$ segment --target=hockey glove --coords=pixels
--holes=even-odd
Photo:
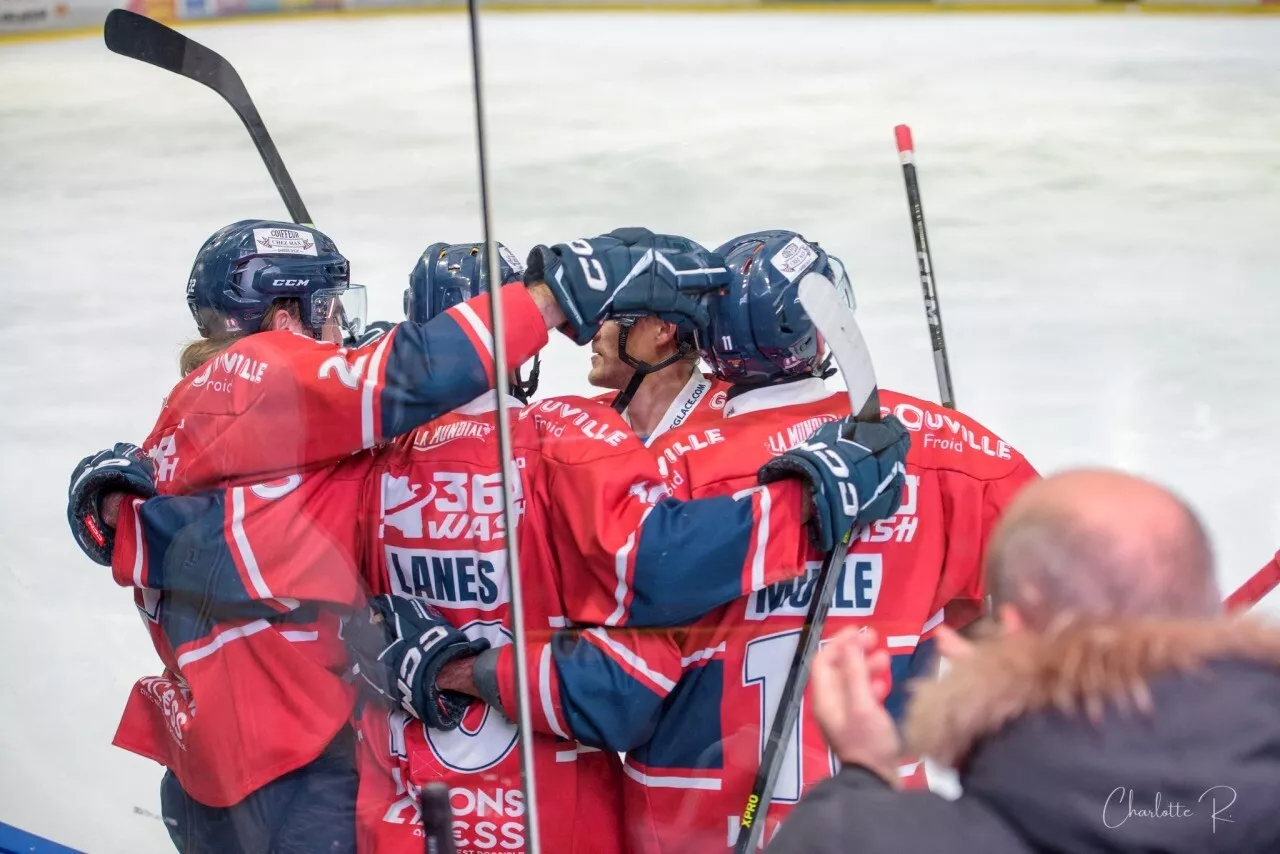
[[[814,513],[809,523],[811,540],[817,549],[826,553],[855,526],[892,516],[900,506],[905,478],[905,460],[910,444],[910,436],[897,418],[890,416],[879,422],[857,422],[849,418],[823,425],[808,440],[766,463],[758,472],[759,483],[766,483],[795,476],[808,482],[814,503]]]
[[[437,676],[445,664],[458,657],[478,654],[489,647],[489,641],[482,639],[472,641],[451,625],[437,609],[419,600],[382,594],[370,600],[368,606],[347,620],[342,630],[354,665],[352,673],[377,695],[418,718],[432,728],[449,731],[457,727],[473,699],[460,693],[439,690],[436,685]]]
[[[106,524],[102,515],[102,500],[110,493],[122,492],[149,498],[155,495],[154,468],[151,461],[137,445],[118,442],[114,447],[83,458],[73,471],[68,492],[68,521],[77,543],[85,554],[98,564],[110,567],[116,526]]]
[[[347,346],[358,349],[367,346],[376,342],[394,328],[396,324],[388,321],[377,321],[369,324],[364,328],[360,335],[347,342]]]
[[[645,228],[624,228],[590,239],[578,239],[565,244],[536,246],[530,253],[524,277],[527,285],[545,281],[568,320],[562,331],[580,345],[591,341],[603,320],[619,315],[651,314],[689,330],[705,327],[708,314],[698,298],[701,293],[727,285],[729,275],[722,258],[686,239],[654,233]]]

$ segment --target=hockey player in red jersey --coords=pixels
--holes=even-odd
[[[628,601],[621,584],[602,611],[589,592],[601,570],[622,581],[623,561],[643,561],[666,582],[652,587],[698,611],[709,594],[720,600],[726,568],[743,591],[771,583],[754,573],[795,575],[791,554],[806,552],[802,522],[791,497],[773,487],[754,487],[738,498],[716,497],[683,510],[685,535],[670,533],[648,548],[650,525],[668,526],[675,503],[665,500],[655,460],[613,411],[573,398],[559,398],[524,408],[514,428],[513,441],[521,491],[521,569],[527,591],[526,616],[536,642],[565,624],[655,622],[657,602]],[[377,591],[418,598],[448,613],[452,623],[508,652],[506,583],[502,571],[502,530],[488,521],[498,497],[489,498],[487,512],[474,503],[498,482],[496,449],[484,441],[492,430],[492,396],[488,396],[438,420],[378,459],[368,505],[382,507],[375,537],[376,568],[370,580]],[[460,847],[523,850],[516,733],[508,718],[489,706],[472,708],[472,726],[442,734],[405,713],[420,703],[388,689],[390,705],[366,708],[363,718],[361,833],[370,850],[411,852],[420,845],[411,826],[418,788],[441,779],[450,786]],[[546,818],[539,832],[547,851],[612,851],[622,835],[615,798],[623,782],[616,754],[575,744],[556,712],[561,704],[554,684],[545,678],[532,702],[534,720],[547,731],[535,737],[540,798]],[[636,634],[623,631],[616,642],[601,628],[586,631],[618,668],[636,660]],[[848,458],[858,489],[881,481],[881,470],[864,447]],[[513,680],[509,657],[493,657],[494,669],[474,671],[474,679],[491,684]],[[409,609],[395,608],[396,622],[409,624],[390,639],[411,638],[424,631]],[[376,659],[398,670],[379,642],[357,654],[362,670]],[[761,520],[750,531],[733,522],[733,509],[754,505]],[[542,642],[532,668],[549,673],[552,650]],[[905,451],[905,441],[884,453],[882,464],[892,471]],[[598,429],[573,431],[585,406]],[[446,285],[450,278],[438,268],[424,287]],[[661,571],[643,553],[661,547]],[[701,569],[703,587],[689,590],[688,579]],[[828,530],[853,523],[852,518],[828,525]]]
[[[494,442],[496,395],[490,391],[379,453],[366,486],[364,506],[378,515],[368,521],[366,576],[371,592],[430,603],[466,634],[500,647],[511,642],[498,456]],[[457,729],[432,728],[391,696],[388,702],[366,702],[360,714],[358,838],[361,852],[416,854],[424,849],[417,795],[426,784],[441,781],[449,787],[455,837],[459,850],[524,852],[527,844],[516,726],[497,709],[475,703]],[[550,734],[538,734],[533,744],[543,821],[542,849],[561,853],[621,851],[620,767],[617,755]],[[515,427],[521,526],[521,569],[525,577],[525,624],[540,635],[567,622],[559,581],[548,565],[548,540],[538,535],[546,514],[536,494],[552,468],[542,462],[570,452],[576,462],[591,462],[596,443],[575,432],[556,438],[541,429],[565,420],[522,420]],[[407,315],[421,321],[487,288],[482,246],[437,244],[430,247],[412,273],[405,301]],[[587,467],[585,477],[608,493],[612,484],[629,487],[638,455],[604,445],[608,466]],[[499,245],[501,271],[507,280],[518,279],[524,267]],[[581,519],[588,532],[606,520]],[[569,571],[579,558],[573,556],[556,567]],[[534,391],[529,384],[515,383],[525,398]],[[622,488],[606,506],[628,498]],[[656,480],[651,459],[640,466]],[[523,401],[510,399],[504,404],[517,409]],[[380,636],[371,651],[382,652]]]
[[[559,401],[522,413],[520,436],[529,452],[522,456],[527,514],[537,518],[522,548],[549,569],[540,586],[557,594],[547,621],[548,629],[566,622],[679,622],[714,605],[798,572],[800,554],[799,485],[786,483],[753,492],[743,501],[725,498],[700,503],[697,513],[657,499],[663,494],[652,457],[630,437],[621,422],[610,427],[587,401]],[[460,416],[456,423],[437,422],[380,455],[366,506],[382,506],[385,518],[376,526],[379,589],[427,599],[452,611],[499,596],[502,534],[496,513],[501,498],[496,457],[484,472],[462,472],[461,462],[444,472],[450,453],[491,455],[482,418]],[[208,527],[200,506],[178,504],[176,499],[154,499],[137,517],[169,522],[169,539]],[[720,581],[703,585],[695,597],[680,592],[669,581],[678,569],[665,555],[685,553]],[[148,562],[185,566],[191,562],[170,552],[165,531],[137,525],[142,547],[136,555],[157,555]],[[848,524],[821,500],[814,518],[829,531]],[[430,718],[433,710],[416,684],[409,695],[396,698]],[[773,526],[787,533],[765,542],[751,535],[752,528]],[[258,518],[269,531],[271,518],[288,524],[286,515],[267,511]],[[397,529],[410,538],[397,552],[392,547]],[[421,549],[454,537],[453,549]],[[412,498],[401,513],[393,508],[407,491]],[[430,487],[418,501],[413,479]],[[437,757],[425,765],[437,773],[445,759]],[[677,591],[665,601],[651,594],[665,590]],[[223,609],[235,603],[233,595],[217,603]],[[561,447],[561,454],[547,453],[547,443]],[[494,827],[474,831],[488,840]],[[463,544],[470,543],[475,558],[468,558]],[[277,496],[262,494],[264,508]],[[407,530],[387,521],[402,518]],[[157,576],[151,582],[173,582]]]
[[[329,238],[312,228],[262,221],[241,221],[217,232],[199,251],[186,294],[204,341],[188,350],[183,373],[145,444],[161,494],[175,496],[213,488],[218,492],[175,501],[172,523],[199,516],[212,528],[183,530],[198,541],[233,544],[210,564],[150,560],[138,499],[121,512],[118,541],[98,498],[114,486],[146,495],[150,486],[133,471],[139,460],[86,458],[72,476],[68,517],[81,548],[101,563],[112,562],[117,582],[132,588],[167,672],[135,685],[115,742],[168,767],[161,802],[174,843],[182,850],[352,850],[355,783],[345,729],[355,694],[341,676],[348,662],[336,615],[364,601],[356,565],[356,525],[353,515],[332,510],[357,502],[369,456],[351,456],[412,429],[491,387],[493,376],[487,295],[454,307],[426,324],[405,322],[367,348],[349,350],[336,344],[354,329],[340,299],[352,293],[347,263]],[[626,304],[615,292],[620,276],[587,278],[586,265],[546,281],[503,288],[512,357],[524,362],[546,343],[546,329],[559,326],[579,344],[589,340],[605,303]],[[668,287],[668,306],[679,303],[677,257],[650,277],[649,287]],[[621,258],[610,270],[624,266],[634,247],[617,242]]]
[[[653,314],[621,317],[605,321],[591,342],[591,361],[588,377],[590,385],[611,390],[595,398],[617,410],[647,446],[659,435],[690,420],[702,407],[723,407],[725,384],[702,374],[698,367],[698,355],[693,329],[684,329]],[[660,235],[670,246],[684,250],[701,249],[696,243],[676,236]]]
[[[602,644],[580,632],[564,631],[550,643],[553,665],[546,681],[555,685],[561,704],[555,711],[576,738],[626,752],[626,821],[632,851],[673,853],[731,848],[807,610],[821,551],[812,551],[809,576],[751,594],[710,614],[691,628],[651,637],[625,669],[597,651]],[[895,714],[902,706],[905,680],[931,667],[933,630],[944,621],[961,626],[979,612],[984,595],[980,567],[986,540],[1004,505],[1036,472],[1012,447],[968,417],[907,395],[880,390],[882,415],[896,415],[912,434],[906,485],[897,514],[863,527],[849,551],[823,635],[851,626],[873,626],[888,641],[895,682],[887,704]],[[731,494],[756,482],[758,470],[849,414],[846,395],[829,393],[823,381],[822,341],[796,299],[796,284],[806,272],[820,271],[847,290],[843,267],[819,247],[790,232],[761,232],[733,240],[721,248],[733,277],[728,289],[707,296],[710,324],[699,332],[702,355],[718,377],[733,383],[723,412],[708,412],[656,441],[671,489],[681,498]],[[835,765],[810,714],[804,712],[789,750],[766,818],[765,840],[807,788],[834,772]],[[501,681],[491,702],[510,702],[514,682]],[[600,685],[612,686],[612,703],[599,696]],[[531,692],[547,690],[536,677]]]

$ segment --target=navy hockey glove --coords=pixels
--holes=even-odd
[[[82,459],[72,472],[68,493],[68,521],[77,543],[85,554],[99,565],[110,566],[116,526],[106,524],[102,515],[102,500],[110,493],[122,492],[149,498],[155,495],[154,468],[151,461],[138,446],[128,443],[117,443],[113,447]]]
[[[364,347],[379,340],[395,327],[395,323],[384,321],[377,321],[369,324],[364,328],[360,335],[345,343],[347,347],[358,348]]]
[[[436,685],[437,676],[445,664],[458,657],[478,654],[490,646],[486,639],[472,641],[450,624],[436,608],[419,600],[383,594],[370,600],[367,606],[346,621],[343,632],[354,666],[352,671],[377,695],[402,708],[434,729],[451,730],[457,727],[473,699],[460,693],[439,690]]]
[[[579,345],[589,342],[604,319],[621,315],[654,315],[689,330],[705,327],[708,314],[698,298],[701,293],[725,286],[730,278],[722,258],[686,239],[654,233],[645,228],[624,228],[590,239],[579,239],[553,246],[537,245],[528,255],[525,284],[546,283],[568,319],[563,331]]]
[[[891,517],[900,507],[905,477],[905,459],[910,446],[909,435],[897,417],[890,416],[879,422],[857,422],[849,418],[823,425],[805,442],[766,463],[758,472],[759,483],[766,483],[795,476],[808,482],[814,502],[814,514],[810,521],[810,537],[816,549],[827,552],[856,525]]]

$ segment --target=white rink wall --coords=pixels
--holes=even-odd
[[[631,223],[687,234],[712,245],[746,229],[794,227],[842,256],[854,280],[862,322],[884,386],[929,397],[936,395],[892,127],[912,123],[959,403],[1048,472],[1079,464],[1118,466],[1157,478],[1189,498],[1209,523],[1229,590],[1280,548],[1274,318],[1279,315],[1280,223],[1280,19],[1103,16],[581,15],[491,15],[484,23],[498,236],[518,251]],[[158,813],[158,768],[109,745],[129,685],[159,668],[127,593],[78,553],[66,531],[66,477],[80,456],[119,439],[142,439],[176,376],[177,349],[194,332],[182,296],[193,253],[212,230],[240,217],[286,215],[246,135],[227,106],[197,84],[109,54],[94,37],[0,47],[0,259],[9,298],[0,319],[0,473],[0,644],[5,650],[0,711],[0,820],[91,852],[170,851]],[[427,243],[479,239],[465,19],[455,16],[243,22],[199,29],[194,36],[234,61],[256,99],[317,223],[337,240],[370,292],[374,317],[396,318],[408,270]],[[557,340],[543,370],[544,393],[584,392],[585,356]],[[1280,594],[1264,610],[1280,615]]]
[[[1276,0],[486,0],[485,9],[582,11],[616,9],[639,11],[678,9],[692,11],[725,10],[824,11],[864,11],[928,12],[981,11],[1118,12],[1274,14]],[[98,28],[112,8],[124,8],[166,22],[245,16],[269,16],[319,12],[378,13],[393,10],[428,12],[466,8],[466,0],[0,0],[0,37],[86,30]]]

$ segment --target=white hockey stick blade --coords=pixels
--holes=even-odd
[[[857,420],[879,420],[879,404],[877,382],[869,350],[855,319],[853,309],[842,300],[834,284],[826,277],[817,273],[809,273],[801,279],[798,289],[799,301],[825,340],[840,370],[849,394],[851,410]]]

